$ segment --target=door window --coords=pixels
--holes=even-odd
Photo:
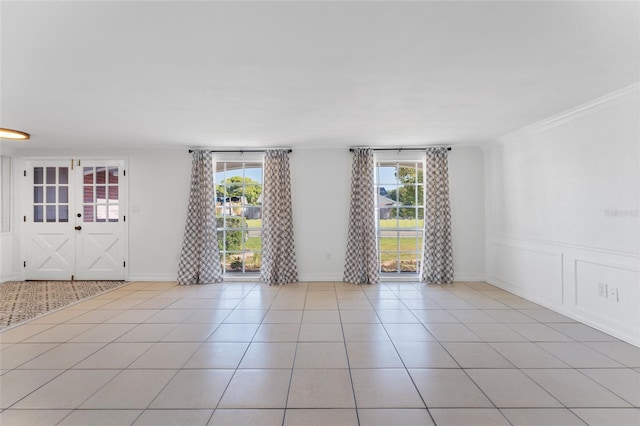
[[[262,162],[229,162],[219,161],[215,165],[216,218],[218,233],[218,244],[220,249],[222,266],[225,273],[240,273],[259,272],[261,264],[262,218],[262,182],[263,166]]]
[[[378,230],[377,235],[380,260],[380,271],[386,273],[417,273],[420,269],[424,223],[424,201],[423,162],[417,161],[385,162],[381,161],[376,163],[375,183],[377,226]]]
[[[34,167],[33,172],[33,214],[34,222],[47,222],[51,223],[62,222],[69,222],[69,167]]]
[[[115,166],[103,167],[85,167],[83,169],[83,198],[82,209],[84,222],[118,222],[120,217],[119,206],[119,168]]]

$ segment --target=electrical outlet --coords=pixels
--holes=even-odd
[[[598,284],[598,296],[600,297],[607,298],[608,296],[607,284],[600,282]]]
[[[618,302],[619,300],[618,288],[609,288],[608,295],[608,299],[612,301]]]

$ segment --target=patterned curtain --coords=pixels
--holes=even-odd
[[[215,191],[213,183],[213,168],[211,151],[193,150],[191,184],[187,217],[178,271],[178,284],[183,285],[215,283],[221,282],[223,278],[218,243],[215,216]]]
[[[379,282],[379,269],[375,225],[376,221],[375,214],[374,164],[372,148],[354,148],[352,169],[350,214],[346,257],[345,262],[344,281],[359,284],[373,284]]]
[[[291,191],[288,150],[269,150],[265,153],[263,190],[262,199],[262,224],[263,228],[262,245],[262,251],[261,280],[270,285],[281,285],[298,281],[295,253],[291,201]]]
[[[451,233],[451,216],[449,198],[448,165],[448,149],[444,147],[429,147],[426,151],[426,166],[425,187],[426,187],[424,244],[423,263],[421,274],[421,280],[426,283],[453,283],[453,263]]]

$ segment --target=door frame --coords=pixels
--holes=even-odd
[[[24,266],[27,256],[26,252],[28,233],[26,219],[29,215],[28,211],[32,206],[30,194],[31,194],[30,179],[26,176],[27,166],[30,162],[63,161],[67,161],[70,166],[74,160],[74,167],[81,167],[82,161],[88,160],[93,161],[121,161],[123,164],[123,180],[120,187],[119,201],[121,215],[123,219],[123,257],[125,260],[123,279],[128,281],[129,271],[129,219],[127,221],[129,200],[129,185],[128,181],[129,173],[129,161],[128,156],[77,156],[73,155],[63,156],[25,156],[21,157],[19,162],[14,162],[15,171],[13,176],[19,176],[22,180],[21,198],[15,200],[16,209],[18,213],[14,222],[20,243],[19,258],[19,276],[22,281],[26,276],[26,267]],[[75,201],[73,208],[76,208]],[[18,187],[16,178],[16,188]],[[80,166],[77,164],[80,160]]]

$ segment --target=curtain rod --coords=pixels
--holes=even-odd
[[[215,153],[263,153],[267,151],[268,150],[257,150],[250,149],[246,150],[211,150],[208,152]],[[193,153],[194,149],[189,149],[188,151],[189,153]],[[287,149],[287,152],[290,153],[292,152],[292,149]]]
[[[399,147],[401,148],[372,148],[372,151],[425,151],[427,147],[421,148],[405,148]],[[448,152],[449,151],[453,150],[452,149],[451,147],[447,147]],[[349,151],[352,152],[354,151],[354,148],[350,148]]]

